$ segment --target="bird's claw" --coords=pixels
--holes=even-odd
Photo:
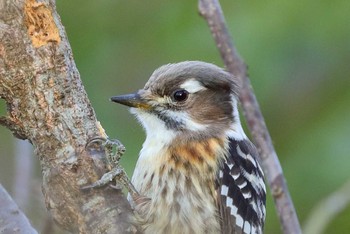
[[[116,185],[114,187],[117,189],[122,189],[125,185],[124,181],[129,179],[127,177],[127,176],[124,170],[120,167],[117,167],[113,168],[108,172],[103,175],[100,179],[93,183],[89,185],[83,187],[83,189],[87,189],[98,188],[102,187],[108,184],[114,180],[116,183]]]
[[[112,139],[101,137],[97,137],[93,138],[86,144],[85,149],[89,149],[90,150],[98,145],[99,147],[103,147],[105,151],[107,158],[108,162],[111,166],[118,165],[121,157],[125,152],[125,148],[123,144],[118,140],[116,139]]]
[[[112,167],[119,165],[119,161],[121,157],[125,152],[125,148],[124,146],[119,140],[115,139],[111,139],[107,138],[103,144],[104,147],[106,152],[107,158]],[[113,150],[115,147],[115,151]]]
[[[129,191],[137,193],[134,187],[131,183],[126,173],[123,168],[119,165],[119,161],[121,157],[125,152],[125,148],[119,140],[100,137],[97,137],[90,140],[86,146],[86,148],[89,148],[93,145],[99,143],[100,147],[102,146],[104,148],[108,162],[109,166],[111,170],[103,175],[99,180],[89,185],[83,187],[83,189],[87,189],[103,187],[113,181],[117,182],[114,188],[121,189],[125,186]]]

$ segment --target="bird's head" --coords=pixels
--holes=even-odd
[[[185,140],[206,138],[223,136],[228,130],[238,126],[237,131],[241,131],[237,109],[237,86],[231,74],[212,64],[196,61],[187,61],[174,64],[170,64],[162,66],[154,71],[144,88],[132,94],[111,97],[112,101],[131,107],[131,111],[135,114],[145,128],[148,137],[157,135]]]

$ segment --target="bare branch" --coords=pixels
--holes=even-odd
[[[31,225],[27,218],[18,207],[15,202],[14,202],[10,196],[2,186],[0,183],[0,218],[1,222],[0,229],[0,233],[21,233],[36,234],[37,232]]]
[[[65,32],[55,8],[55,0],[43,0],[39,2],[32,0],[17,1],[9,0],[0,0],[0,97],[7,102],[7,116],[0,117],[0,123],[10,129],[17,138],[27,139],[33,144],[35,153],[39,157],[42,169],[43,181],[43,189],[46,205],[56,222],[64,229],[77,233],[134,233],[138,231],[133,221],[133,216],[130,206],[122,192],[109,187],[84,191],[80,188],[97,180],[106,172],[105,153],[103,149],[97,150],[84,148],[93,137],[107,137],[103,129],[97,120],[80,79],[79,73],[74,63],[70,46]]]
[[[227,28],[220,4],[217,0],[199,0],[199,12],[206,20],[214,38],[223,60],[227,68],[232,74],[238,78],[241,88],[239,97],[246,120],[254,141],[260,153],[260,159],[267,178],[281,223],[284,233],[301,233],[300,226],[283,174],[280,164],[271,139],[254,93],[251,87],[250,81],[247,72],[246,66],[233,45],[232,40]]]
[[[307,220],[303,229],[303,233],[308,234],[317,234],[324,233],[327,227],[336,216],[349,206],[350,202],[350,180],[340,187],[340,188],[318,203],[309,216]]]

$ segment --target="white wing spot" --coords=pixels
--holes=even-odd
[[[244,231],[243,229],[244,233],[250,233],[251,229],[251,226],[249,222],[247,221],[245,221],[244,224]]]
[[[240,227],[241,228],[243,228],[243,219],[240,215],[236,215],[236,225]]]
[[[241,184],[237,186],[241,189],[244,188],[247,184],[247,182],[245,181]]]
[[[251,184],[256,191],[263,190],[265,192],[266,192],[266,188],[263,179],[259,177],[254,174],[251,174],[246,171],[243,167],[240,167],[241,171],[243,175],[246,179],[246,180],[251,182]]]
[[[221,188],[221,195],[227,196],[228,192],[228,187],[225,185],[224,184]]]
[[[253,234],[257,233],[257,231],[254,225],[253,227],[252,225],[251,229],[251,233]]]
[[[250,201],[249,203],[252,207],[253,210],[258,214],[259,214],[259,211],[257,206],[255,202],[256,201]]]
[[[237,148],[237,151],[238,155],[242,157],[243,159],[247,159],[247,155],[242,152],[238,144],[236,150]]]
[[[242,193],[243,197],[246,199],[251,198],[252,197],[251,192],[247,192],[249,193]]]
[[[231,211],[232,216],[233,214],[232,215],[233,210],[233,206],[234,207],[232,198],[228,197],[227,197],[226,202],[226,206],[229,207],[230,207]]]
[[[223,178],[223,171],[221,169],[219,172],[219,178]]]
[[[263,176],[264,174],[264,173],[259,163],[258,165],[257,163],[258,169]]]
[[[247,156],[247,160],[248,160],[255,166],[253,167],[257,167],[257,164],[254,158],[249,154],[245,155]]]
[[[232,174],[233,179],[236,180],[240,175],[240,173],[236,174]]]
[[[231,208],[231,215],[235,216],[236,218],[238,209],[236,206],[232,205]]]
[[[243,228],[243,222],[244,222],[242,217],[241,216],[237,214],[238,208],[234,205],[232,204],[232,200],[231,198],[227,198],[226,203],[227,206],[230,207],[231,210],[230,214],[236,218],[236,225],[240,227],[241,228]]]

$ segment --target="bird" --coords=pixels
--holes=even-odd
[[[134,93],[112,97],[111,101],[128,106],[144,128],[146,137],[138,158],[131,181],[138,193],[137,195],[128,197],[135,212],[136,219],[144,233],[226,233],[263,233],[266,211],[266,191],[263,171],[258,160],[258,151],[245,134],[241,125],[237,103],[239,88],[233,75],[221,68],[213,64],[199,61],[185,61],[183,62],[166,64],[155,70],[144,87]]]

